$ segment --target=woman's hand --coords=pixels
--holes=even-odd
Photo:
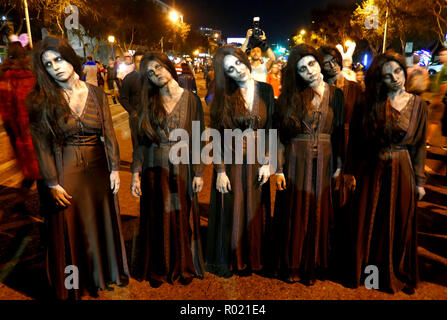
[[[224,193],[231,191],[231,184],[229,179],[225,172],[222,172],[217,174],[216,188],[219,192]]]
[[[343,178],[344,179],[344,183],[348,188],[352,192],[354,192],[356,188],[356,180],[354,175],[349,174],[345,174]]]
[[[285,177],[283,173],[277,173],[276,176],[276,182],[277,190],[282,191],[286,189],[286,181]]]
[[[424,187],[417,186],[416,190],[417,198],[418,196],[418,201],[419,201],[424,197],[426,193]]]
[[[193,188],[193,192],[197,192],[195,193],[201,192],[201,191],[203,187],[203,178],[201,177],[197,177],[197,176],[193,178],[192,187]]]
[[[340,174],[341,173],[341,169],[339,168],[337,168],[332,177],[333,179],[337,178]]]
[[[392,159],[392,154],[391,150],[381,150],[379,153],[379,159],[383,161],[388,161]]]
[[[63,187],[58,184],[58,185],[51,187],[50,188],[50,192],[57,205],[64,207],[68,206],[72,203],[68,200],[72,198],[65,190]]]
[[[140,197],[142,193],[141,192],[141,183],[140,179],[139,174],[138,172],[134,173],[133,172],[132,178],[131,187],[130,185],[131,192],[134,197]]]
[[[268,165],[264,165],[260,167],[258,173],[258,183],[259,181],[261,186],[262,185],[266,182],[268,181],[270,174],[270,166]]]
[[[111,189],[113,190],[113,194],[117,194],[118,190],[119,190],[120,184],[119,171],[112,171],[110,175],[110,181]]]

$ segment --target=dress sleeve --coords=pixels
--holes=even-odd
[[[195,97],[194,101],[195,101],[194,111],[192,121],[199,121],[200,123],[200,134],[201,134],[205,131],[204,116],[202,104],[200,99],[198,96],[194,95]],[[198,164],[193,164],[193,170],[196,177],[202,177],[204,171],[205,165],[202,161],[201,156],[200,157],[200,163]],[[203,140],[202,142],[199,136],[200,142],[200,150],[203,150],[205,143]]]
[[[415,173],[417,186],[425,186],[426,177],[424,171],[425,162],[426,158],[426,142],[427,120],[427,106],[425,102],[421,100],[420,105],[420,110],[418,118],[418,123],[414,138],[414,144],[410,147],[411,151],[410,153],[412,156],[412,162]]]
[[[266,99],[265,101],[267,109],[267,120],[265,126],[266,131],[265,134],[265,148],[266,152],[265,156],[269,158],[270,152],[269,148],[270,144],[269,140],[270,138],[270,130],[273,129],[273,118],[275,106],[275,102],[273,90],[272,86],[270,84],[266,84],[265,86],[266,90]]]
[[[134,143],[132,156],[132,160],[131,169],[132,173],[141,173],[143,169],[144,157],[145,156],[147,147],[142,143],[141,138],[138,134],[137,125],[137,121],[135,113],[134,115],[133,113],[130,123],[131,134],[134,139]]]
[[[334,95],[334,111],[333,130],[332,137],[333,153],[335,163],[337,168],[341,168],[344,161],[344,95],[342,91],[336,87]]]
[[[49,137],[46,137],[38,130],[32,125],[30,131],[34,149],[40,172],[42,178],[47,186],[50,187],[55,186],[59,184],[58,178],[58,174],[55,159],[55,153],[53,148],[53,144],[49,141]]]
[[[109,160],[110,170],[113,171],[119,171],[120,165],[120,157],[119,148],[114,129],[109,105],[108,103],[106,94],[102,91],[103,97],[103,101],[102,105],[104,118],[104,135],[105,133],[104,141],[105,145],[106,143],[106,148],[107,156]]]
[[[119,90],[119,97],[118,99],[120,103],[126,111],[130,114],[132,113],[133,109],[130,102],[130,77],[127,76],[123,79],[121,88]]]

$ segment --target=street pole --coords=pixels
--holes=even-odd
[[[29,39],[29,43],[31,50],[33,47],[32,37],[31,33],[30,22],[28,10],[27,0],[24,0],[24,5],[26,20],[27,27],[27,31]]]
[[[382,53],[385,53],[386,45],[387,28],[388,18],[389,11],[389,7],[387,7],[385,21],[384,35],[383,44]]]
[[[113,42],[112,44],[111,42],[111,47],[112,55],[113,59],[115,59],[114,48]]]
[[[163,36],[162,36],[160,41],[161,45],[161,51],[163,54]]]

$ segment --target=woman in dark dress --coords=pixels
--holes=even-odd
[[[203,277],[204,270],[199,228],[200,224],[197,199],[197,192],[201,191],[203,184],[203,173],[204,167],[201,161],[192,162],[191,141],[193,134],[198,134],[199,139],[204,127],[203,112],[201,102],[197,95],[180,87],[177,81],[177,74],[175,68],[167,56],[161,53],[149,53],[142,58],[140,68],[143,80],[141,103],[137,112],[132,115],[132,135],[137,137],[133,155],[131,192],[135,196],[141,196],[140,205],[140,251],[137,264],[136,279],[148,280],[152,286],[159,287],[163,282],[189,284],[194,277]],[[186,161],[175,162],[179,144],[183,145],[180,151],[186,157]],[[181,142],[176,141],[180,134]]]
[[[241,149],[233,148],[233,144],[224,146],[232,154],[233,164],[215,164],[215,169],[211,194],[207,241],[207,271],[220,276],[229,277],[232,273],[247,274],[264,270],[267,263],[267,249],[270,243],[270,222],[271,218],[270,199],[270,185],[268,181],[270,174],[270,167],[260,159],[256,162],[248,163],[250,150],[246,147],[248,143],[243,142]],[[221,137],[224,137],[224,129],[238,129],[242,131],[247,129],[253,133],[254,145],[259,145],[259,129],[271,129],[274,100],[272,87],[268,84],[255,81],[251,77],[251,68],[247,57],[241,50],[231,46],[223,46],[216,52],[214,71],[215,69],[214,97],[211,103],[211,127],[219,131]],[[237,156],[242,157],[242,163],[238,164],[234,160]],[[266,149],[270,144],[265,140]],[[268,158],[268,148],[264,154]],[[265,132],[265,138],[270,133]]]
[[[299,45],[291,51],[283,79],[283,91],[279,99],[276,126],[279,130],[279,136],[284,148],[279,148],[280,152],[278,156],[281,170],[277,173],[277,192],[275,204],[275,250],[279,256],[276,261],[276,269],[280,276],[289,282],[301,281],[309,285],[313,285],[317,277],[325,277],[328,268],[329,246],[330,242],[329,233],[333,218],[333,211],[331,199],[331,178],[339,175],[342,164],[343,148],[343,91],[324,82],[321,72],[321,58],[315,49],[306,45]]]
[[[363,278],[365,265],[375,265],[379,269],[379,289],[394,292],[402,290],[413,293],[418,281],[416,204],[425,194],[424,186],[425,180],[424,168],[426,153],[426,128],[427,110],[425,102],[418,97],[405,91],[406,72],[404,57],[391,52],[376,56],[366,74],[366,99],[368,103],[362,125],[352,133],[353,149],[357,155],[353,172],[364,172],[357,176],[358,194],[354,215],[357,231],[352,240],[355,252],[354,286],[359,286]],[[361,166],[365,166],[368,170],[357,170]]]
[[[98,289],[103,290],[110,284],[124,285],[128,283],[128,271],[123,239],[121,231],[117,192],[119,188],[119,152],[106,95],[103,90],[80,81],[82,74],[82,67],[74,51],[65,40],[53,37],[47,37],[38,44],[32,55],[32,63],[36,76],[36,83],[28,98],[30,109],[30,121],[32,137],[41,175],[49,189],[43,200],[43,214],[48,231],[47,268],[49,279],[59,299],[80,298],[87,290],[94,296]],[[74,289],[67,285],[66,266],[75,266],[79,272],[79,289],[74,279]]]
[[[351,248],[350,237],[356,227],[349,224],[351,220],[348,214],[354,211],[349,209],[353,205],[352,201],[355,188],[355,180],[352,174],[348,174],[345,170],[346,163],[351,163],[352,156],[356,152],[348,152],[350,126],[357,124],[352,121],[358,117],[357,114],[363,115],[364,109],[364,97],[361,86],[357,83],[347,79],[342,71],[343,63],[342,56],[337,48],[329,46],[322,46],[318,50],[323,60],[322,72],[326,82],[339,88],[343,91],[344,97],[344,146],[343,150],[344,160],[342,171],[338,178],[333,180],[333,189],[332,195],[334,215],[334,227],[331,239],[331,257],[330,261],[331,277],[341,280],[346,278],[348,271],[346,267],[346,262],[351,254],[347,248]]]

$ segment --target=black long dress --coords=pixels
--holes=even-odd
[[[171,148],[178,142],[169,142],[169,136],[172,130],[179,129],[185,129],[191,139],[193,132],[193,126],[197,125],[200,130],[199,137],[204,128],[203,112],[200,98],[185,89],[180,99],[165,121],[165,125],[156,129],[162,142],[158,143],[149,140],[146,136],[138,138],[134,150],[133,156],[132,171],[141,173],[140,227],[138,260],[135,277],[139,280],[148,280],[152,285],[157,286],[163,282],[188,284],[194,277],[202,278],[204,272],[203,259],[200,238],[200,226],[197,197],[192,188],[193,176],[202,177],[204,168],[202,163],[193,164],[191,154],[191,140],[189,140],[189,164],[175,164],[169,159]],[[133,127],[133,133],[137,136],[137,129]]]
[[[207,236],[207,248],[206,261],[207,271],[217,275],[227,277],[240,272],[249,273],[253,271],[263,271],[267,263],[267,256],[269,251],[271,222],[270,187],[269,181],[260,186],[258,182],[258,174],[259,164],[248,164],[244,148],[244,158],[243,164],[225,164],[217,165],[214,173],[211,194]],[[271,129],[274,106],[274,100],[272,87],[266,83],[256,82],[255,96],[252,110],[243,115],[239,115],[239,122],[247,125],[238,127],[243,131],[250,128],[254,131],[260,129]],[[216,188],[217,172],[225,172],[230,181],[232,191],[225,194],[220,193]],[[233,147],[231,159],[235,160],[235,151]]]
[[[337,158],[342,158],[343,148],[343,91],[327,84],[319,107],[306,104],[299,124],[294,124],[295,128],[288,128],[287,132],[294,132],[293,136],[287,138],[280,127],[280,137],[285,146],[284,155],[279,155],[278,159],[284,159],[283,171],[286,181],[286,190],[277,191],[275,205],[275,249],[277,253],[275,269],[279,276],[290,282],[302,281],[307,282],[314,282],[318,276],[326,277],[329,265],[330,243],[330,233],[333,222],[333,210],[331,198],[331,177],[335,171]],[[302,94],[309,93],[312,89],[308,87]]]
[[[59,118],[59,123],[64,135],[62,145],[52,144],[32,130],[33,141],[42,177],[48,185],[60,184],[72,197],[70,206],[64,209],[57,207],[49,193],[43,196],[43,214],[48,232],[47,269],[49,280],[59,299],[80,298],[87,292],[95,295],[98,289],[103,290],[110,284],[124,285],[128,283],[129,274],[121,226],[117,196],[113,194],[110,185],[110,172],[119,170],[119,154],[117,141],[113,129],[111,116],[106,97],[102,89],[87,84],[89,92],[84,111],[80,116],[71,113],[67,119]],[[70,275],[65,273],[66,267],[72,265],[79,269],[79,289],[66,290],[65,279]]]

